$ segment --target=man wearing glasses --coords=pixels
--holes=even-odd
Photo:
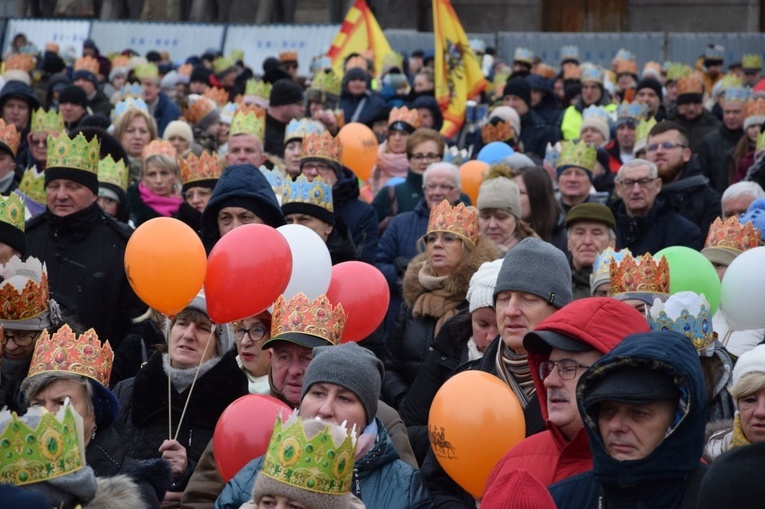
[[[657,199],[662,187],[662,181],[658,176],[658,170],[656,164],[644,159],[634,159],[621,167],[615,179],[615,191],[621,201],[616,204],[616,245],[619,250],[627,248],[637,257],[645,253],[655,253],[666,247],[678,245],[700,249],[703,239],[698,226],[676,212],[662,199]]]
[[[589,298],[572,302],[541,322],[523,338],[523,345],[528,354],[528,362],[547,429],[524,440],[511,449],[496,466],[488,478],[485,496],[501,487],[504,471],[522,468],[546,486],[591,469],[592,461],[588,439],[577,407],[576,386],[581,375],[596,361],[613,348],[627,335],[650,330],[642,315],[626,304],[607,298]]]

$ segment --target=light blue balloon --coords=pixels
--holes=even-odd
[[[394,177],[392,178],[386,182],[385,186],[394,186],[398,184],[406,182],[404,177]]]
[[[505,157],[512,155],[515,151],[506,143],[499,141],[494,141],[484,146],[478,153],[477,160],[490,164],[498,162]]]

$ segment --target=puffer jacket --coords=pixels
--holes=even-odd
[[[434,506],[420,473],[399,459],[398,455],[381,421],[376,419],[378,430],[377,441],[371,450],[356,460],[351,493],[362,500],[367,509],[428,509]],[[254,482],[263,462],[263,456],[251,461],[228,482],[215,503],[215,509],[237,509],[251,498]]]
[[[357,178],[349,168],[342,167],[342,177],[332,187],[333,204],[335,215],[341,218],[350,232],[352,240],[356,248],[358,260],[373,264],[376,258],[378,239],[378,223],[377,216],[372,206],[360,199],[359,183]]]

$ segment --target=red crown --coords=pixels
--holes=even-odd
[[[28,376],[49,372],[66,372],[87,377],[101,383],[104,387],[108,387],[114,357],[114,353],[108,341],[102,345],[95,331],[90,329],[78,337],[73,332],[68,325],[63,325],[51,338],[45,329],[36,344],[29,370]]]
[[[334,307],[325,294],[320,295],[312,303],[305,294],[299,293],[287,301],[281,295],[274,304],[274,313],[272,318],[271,339],[289,333],[301,333],[317,337],[325,340],[330,344],[335,345],[339,344],[343,334],[347,316],[341,303]]]
[[[751,222],[742,225],[736,216],[732,216],[723,222],[718,216],[710,227],[704,248],[724,248],[736,251],[740,254],[742,252],[760,245],[761,236],[757,230]]]
[[[329,132],[325,131],[319,135],[315,133],[308,133],[302,142],[301,159],[308,158],[315,158],[324,159],[340,164],[342,157],[342,144],[339,138],[333,138]]]
[[[433,232],[447,232],[456,234],[475,245],[478,235],[478,212],[476,208],[472,207],[466,207],[461,203],[455,206],[451,206],[447,200],[444,200],[431,210],[427,230],[428,233]]]
[[[145,146],[142,151],[141,156],[142,161],[144,161],[149,157],[156,155],[164,155],[174,160],[177,158],[177,151],[173,145],[168,141],[160,139],[155,139]]]
[[[225,89],[216,87],[210,87],[204,92],[203,96],[213,101],[219,106],[223,106],[228,102],[229,98],[229,94]]]
[[[509,122],[500,121],[495,125],[490,123],[481,127],[481,134],[484,145],[495,141],[504,141],[515,138],[515,133]]]
[[[219,180],[222,172],[219,157],[214,153],[209,153],[204,150],[199,157],[192,153],[179,161],[182,180],[184,184],[205,180]]]
[[[668,263],[665,256],[657,260],[647,253],[637,259],[628,254],[619,262],[611,262],[610,269],[611,295],[630,293],[648,293],[669,295],[670,276]]]
[[[0,144],[4,145],[11,150],[12,154],[16,156],[21,139],[21,136],[13,123],[7,124],[0,118]]]
[[[403,122],[411,126],[415,129],[420,128],[421,120],[417,109],[410,109],[405,106],[398,108],[393,108],[389,115],[388,124],[389,126],[395,122]]]
[[[10,329],[14,326],[6,322],[26,320],[40,316],[49,309],[49,289],[47,272],[45,266],[36,258],[30,257],[23,263],[20,258],[13,256],[1,270],[0,274],[4,280],[0,286],[0,317]],[[18,287],[23,284],[23,288]]]

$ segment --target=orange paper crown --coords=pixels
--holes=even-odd
[[[90,329],[78,337],[68,325],[64,325],[51,337],[45,329],[36,344],[29,370],[28,376],[49,372],[66,372],[83,376],[93,379],[108,388],[114,356],[114,352],[107,340],[102,346],[95,331]]]
[[[617,76],[623,74],[629,74],[637,76],[638,70],[637,62],[633,60],[618,60],[615,67],[615,72]]]
[[[298,55],[296,51],[283,51],[285,52],[280,52],[279,56],[279,60],[281,63],[292,62],[297,62],[298,60]]]
[[[235,114],[240,112],[245,113],[253,113],[257,116],[261,118],[265,118],[266,114],[266,109],[259,105],[254,103],[239,102],[236,107]]]
[[[229,98],[229,94],[225,89],[216,87],[211,87],[206,91],[205,91],[203,96],[213,101],[219,106],[223,106],[228,102]]]
[[[389,126],[396,122],[403,122],[411,126],[415,129],[420,128],[421,120],[417,109],[410,109],[405,106],[398,108],[393,108],[389,115],[388,124]]]
[[[192,153],[179,161],[182,180],[184,184],[206,180],[216,180],[220,179],[222,170],[218,156],[214,153],[203,151],[199,157]]]
[[[562,75],[564,80],[581,80],[581,69],[579,65],[573,62],[569,62],[562,65]]]
[[[216,104],[211,100],[200,96],[187,107],[184,111],[184,118],[193,124],[196,124],[204,118],[209,113],[216,109]]]
[[[342,159],[342,144],[339,138],[333,138],[329,132],[325,131],[320,134],[312,133],[308,133],[302,141],[301,154],[301,159],[312,158],[324,159],[339,164]]]
[[[716,218],[710,227],[704,248],[722,248],[735,251],[737,254],[760,245],[761,235],[750,221],[742,225],[736,216],[732,216],[723,222],[720,217]]]
[[[456,234],[475,245],[478,235],[478,212],[476,208],[472,207],[466,207],[461,203],[455,206],[451,206],[447,200],[444,200],[431,210],[430,216],[427,229],[427,233],[434,232],[447,232]]]
[[[40,316],[49,309],[49,289],[47,271],[44,264],[40,262],[37,258],[31,257],[22,262],[20,258],[14,256],[0,269],[0,273],[4,280],[0,286],[0,319],[6,322],[23,321]],[[10,328],[14,327],[10,324],[6,324]],[[22,283],[24,288],[18,288]]]
[[[112,61],[112,68],[125,68],[129,67],[130,62],[130,58],[126,56],[122,55],[117,55]]]
[[[60,47],[57,43],[53,42],[47,42],[45,45],[45,51],[53,52],[54,53],[58,54]]]
[[[553,79],[557,73],[556,69],[544,63],[540,62],[533,68],[532,73],[547,79]]]
[[[765,100],[762,96],[758,96],[752,98],[747,102],[745,110],[745,117],[761,116],[765,116]]]
[[[678,95],[695,94],[703,94],[704,86],[702,79],[697,75],[693,75],[691,76],[682,78],[678,80],[677,85],[677,91]]]
[[[282,294],[274,304],[274,312],[272,318],[271,335],[272,339],[296,333],[310,335],[324,340],[334,346],[340,343],[346,322],[347,316],[341,303],[334,307],[325,294],[320,295],[312,303],[304,293],[299,293],[286,302]]]
[[[18,148],[20,143],[21,137],[14,124],[7,124],[0,118],[0,147],[4,147],[11,151],[14,157],[17,155]]]
[[[16,54],[9,57],[5,62],[5,71],[14,70],[20,70],[28,73],[34,69],[36,64],[36,60],[34,56],[30,54],[25,53],[23,54]]]
[[[142,161],[144,161],[149,157],[156,155],[164,155],[174,160],[177,158],[177,151],[173,145],[168,141],[160,139],[153,140],[142,149],[141,156]]]
[[[666,258],[654,259],[648,252],[637,259],[627,253],[620,262],[610,263],[611,296],[622,294],[659,294],[665,296],[669,295],[670,276],[668,263]]]
[[[74,71],[84,70],[95,74],[99,74],[100,66],[98,60],[88,55],[76,59],[74,65]]]
[[[515,133],[509,122],[500,121],[495,125],[490,123],[481,127],[481,134],[484,145],[495,141],[504,141],[515,138]]]

